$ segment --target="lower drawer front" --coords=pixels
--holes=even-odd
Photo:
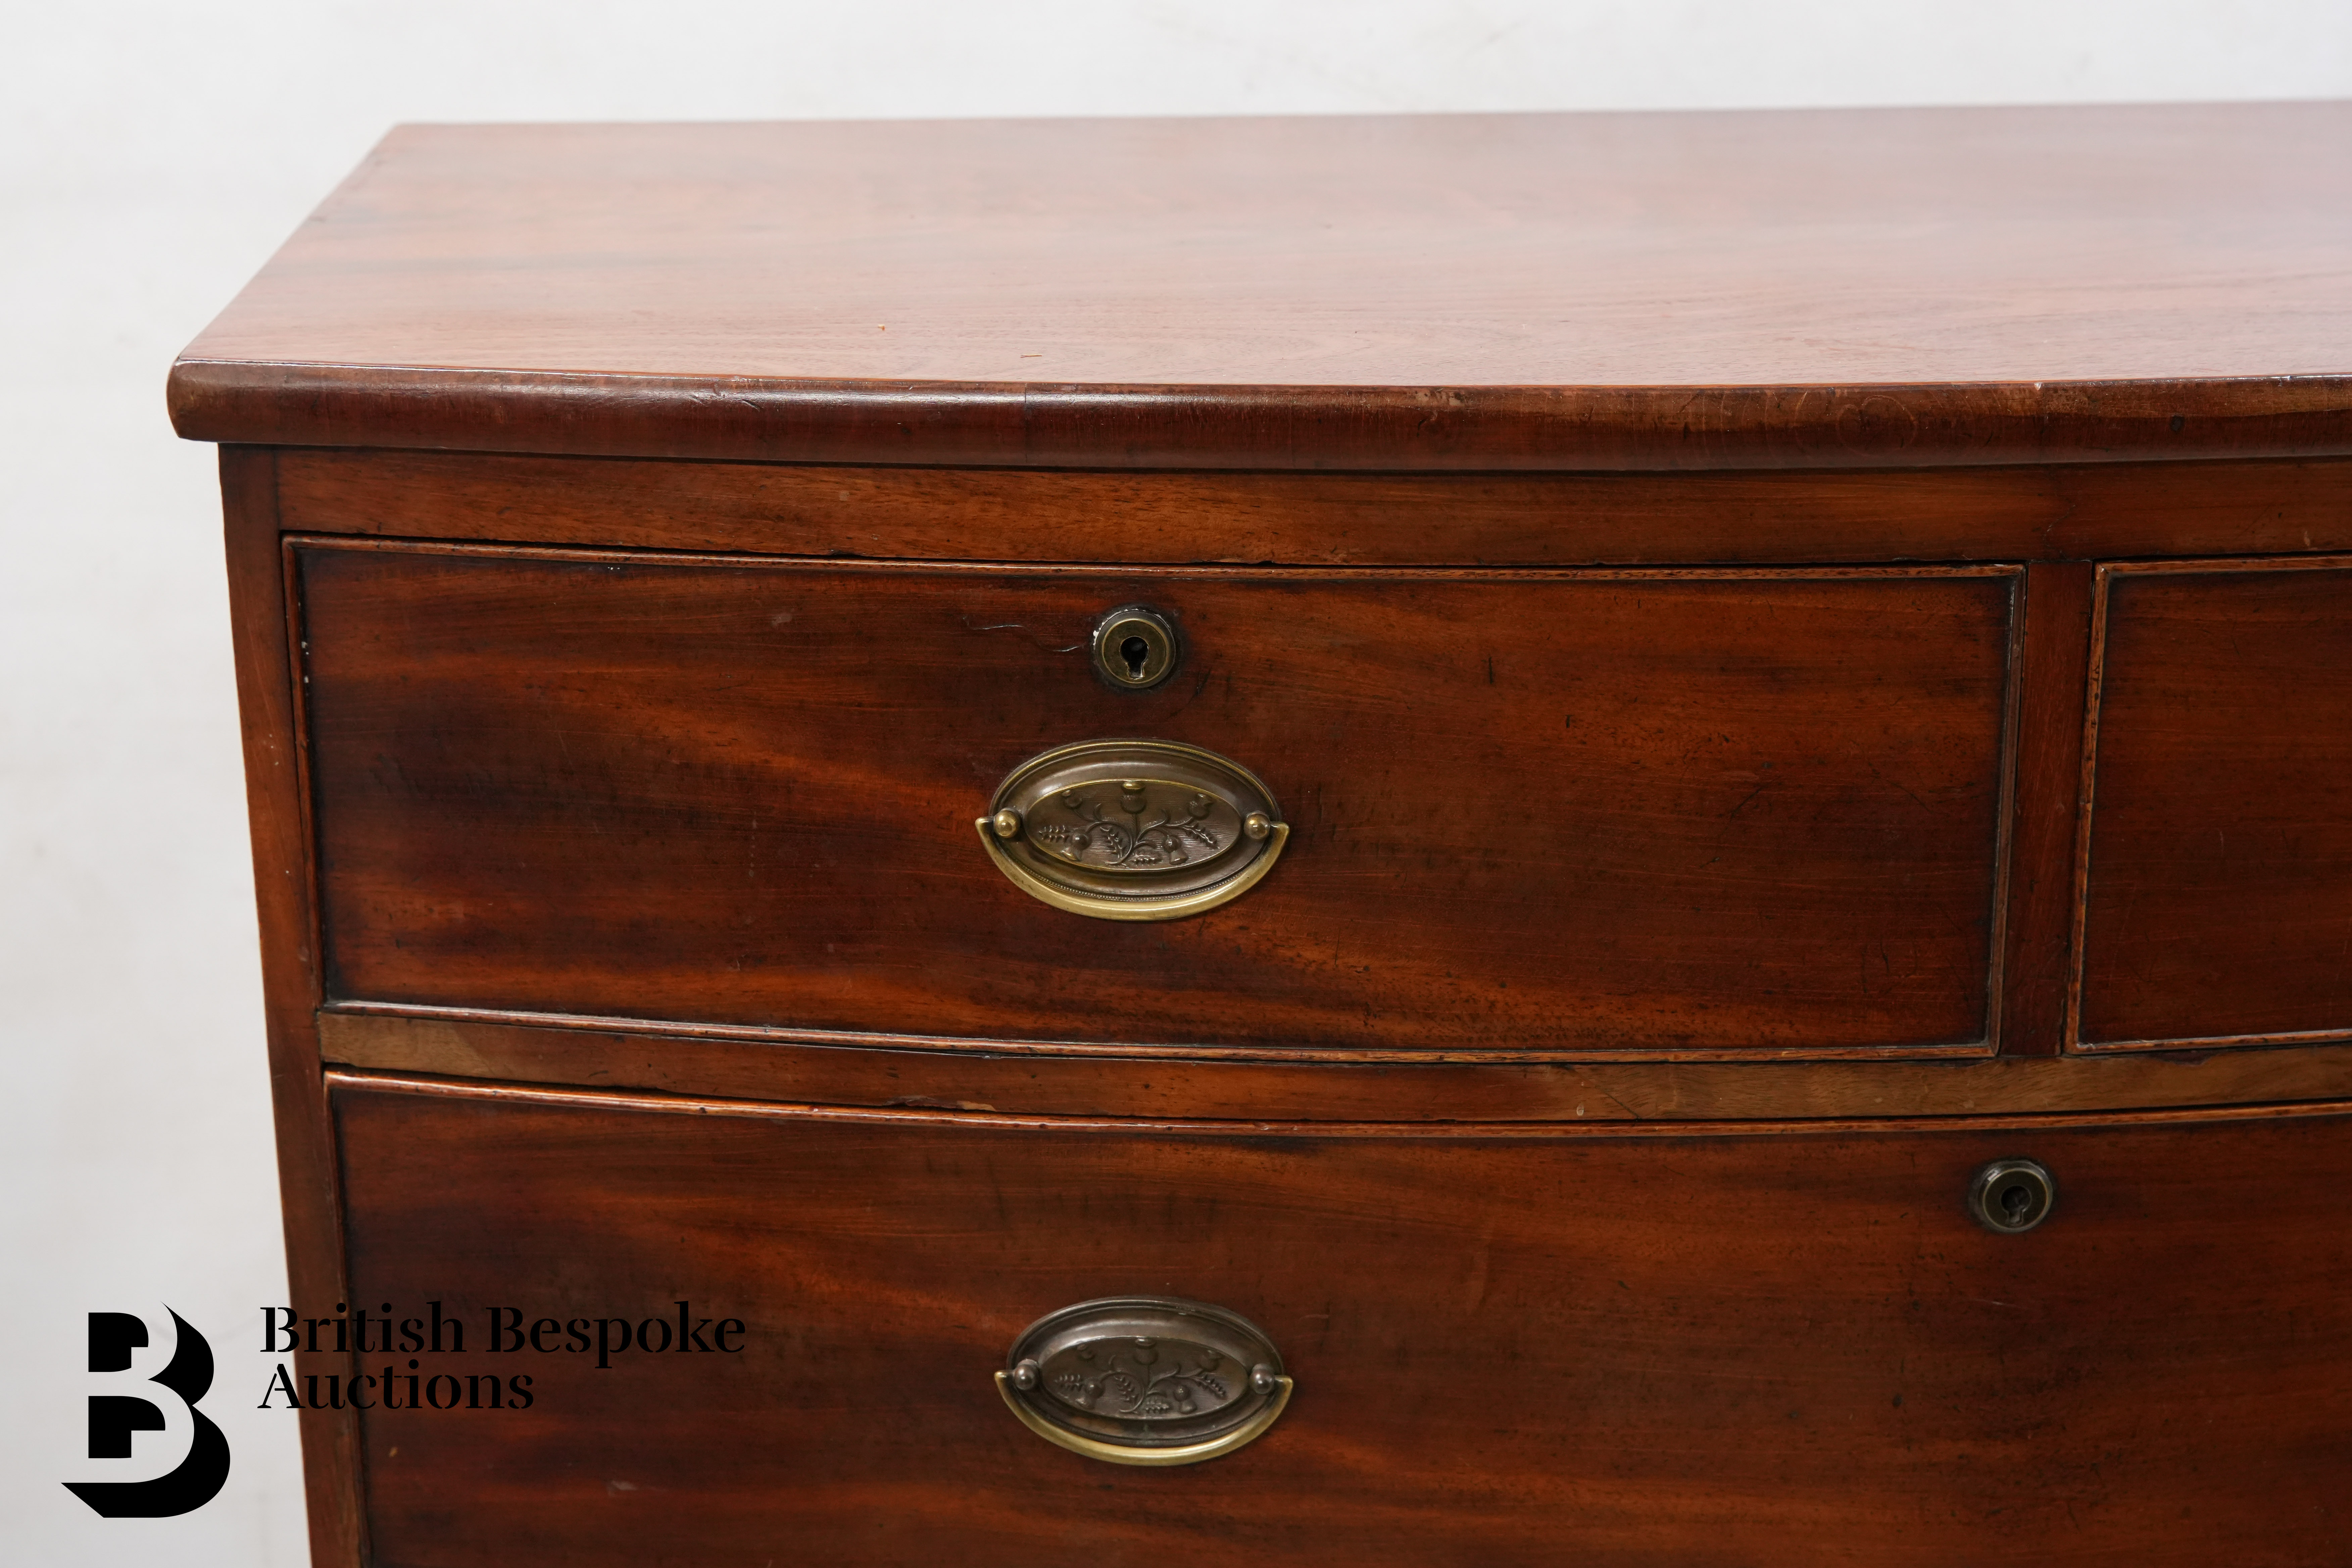
[[[2151,1118],[2097,1124],[1684,1134],[1169,1131],[452,1089],[350,1078],[336,1084],[354,1301],[461,1321],[465,1348],[420,1354],[420,1374],[530,1376],[530,1407],[371,1410],[362,1418],[368,1525],[377,1564],[1337,1563],[2323,1563],[2352,1557],[2352,1123],[2342,1114]],[[1115,1468],[1050,1446],[1015,1422],[991,1381],[1014,1335],[1047,1311],[1096,1297],[1160,1293],[1216,1302],[1264,1328],[1297,1384],[1286,1413],[1251,1447],[1185,1468]],[[741,1319],[740,1350],[593,1352],[488,1349],[487,1321],[675,1319],[684,1300],[693,1319]],[[2026,1235],[1991,1235],[1965,1215],[1964,1189],[1984,1162],[2022,1154],[2050,1166],[2061,1189],[2052,1218]]]

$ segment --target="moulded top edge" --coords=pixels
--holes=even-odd
[[[1812,386],[1377,386],[1012,384],[664,375],[224,361],[189,357],[174,365],[169,387],[173,426],[184,438],[234,444],[348,447],[741,461],[1028,468],[1514,472],[1856,469],[2352,456],[2352,374],[2129,382]]]
[[[202,439],[782,460],[1175,468],[1506,469],[1831,468],[2330,455],[2352,448],[2352,103],[2255,103],[1997,109],[837,123],[411,126],[392,132],[192,346],[173,384],[180,429]]]

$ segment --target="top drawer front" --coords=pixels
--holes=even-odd
[[[292,550],[304,624],[308,720],[331,997],[928,1036],[1354,1049],[1737,1051],[1950,1046],[1985,1035],[2014,575],[2005,568],[1846,573],[1317,573],[907,568],[575,552],[310,542]],[[1228,754],[1265,778],[1293,828],[1289,851],[1267,880],[1236,903],[1181,923],[1128,926],[1079,919],[1028,900],[989,868],[971,825],[1008,768],[1053,744],[1118,734],[1184,741]],[[1089,672],[1086,634],[1104,609],[1141,600],[1169,614],[1186,641],[1176,679],[1144,695],[1107,689]]]

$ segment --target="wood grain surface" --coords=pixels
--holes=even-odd
[[[810,461],[1037,466],[1416,469],[1816,468],[2346,454],[2352,434],[2352,106],[2268,104],[2103,108],[937,123],[406,127],[394,132],[183,358],[171,384],[177,427],[197,439]]]
[[[2307,563],[2212,563],[2175,571],[2122,564],[2103,570],[2104,628],[2098,679],[2080,986],[2080,1038],[2087,1047],[2352,1035],[2352,560]]]
[[[398,451],[285,448],[277,457],[280,511],[291,531],[886,559],[1336,565],[1803,564],[1919,561],[2081,561],[2129,556],[2297,552],[2352,549],[2352,462],[2150,464],[1841,473],[1422,475],[1051,471],[656,462]]]
[[[1306,1051],[1724,1053],[1984,1047],[2000,847],[2015,569],[1545,574],[874,568],[657,555],[310,543],[296,548],[308,650],[305,686],[332,997],[804,1027]],[[1247,897],[1202,917],[1148,926],[1083,920],[1031,900],[991,868],[971,830],[1003,773],[1048,746],[1126,734],[1206,745],[1262,773],[1293,828],[1282,865]],[[1183,668],[1155,692],[1113,692],[1089,674],[1086,634],[1103,611],[1140,600],[1171,616],[1187,645]]]
[[[1997,1042],[2004,1055],[2056,1055],[2065,1041],[2075,922],[2075,847],[2083,794],[2084,720],[2094,606],[2094,570],[2084,563],[2039,563],[2028,567],[2018,696],[2017,766],[2012,786]]]
[[[232,633],[259,931],[263,1007],[289,1289],[299,1300],[327,1301],[343,1298],[341,1194],[316,1024],[323,986],[290,624],[289,589],[283,569],[272,453],[228,447],[220,454]],[[348,1413],[316,1409],[299,1416],[312,1568],[360,1568],[366,1546],[359,1506],[357,1426]],[[307,1373],[327,1370],[306,1353],[297,1363]]]
[[[2352,103],[2114,108],[887,124],[407,127],[393,133],[173,368],[178,430],[228,444],[223,476],[291,1289],[304,1312],[439,1302],[472,1336],[420,1373],[531,1375],[529,1408],[305,1411],[312,1560],[322,1565],[1134,1563],[2291,1567],[2352,1562]],[[1264,775],[1293,831],[1274,875],[1233,906],[1168,926],[1087,921],[1030,900],[989,868],[971,827],[1005,772],[1047,746],[1126,734],[1206,745]],[[1300,1393],[1264,1441],[1190,1470],[1094,1466],[1022,1430],[988,1381],[1015,1331],[1056,1307],[1135,1290],[1213,1300],[1269,1330]],[[491,1354],[483,1316],[667,1318],[681,1300],[747,1325],[740,1354]],[[1157,692],[1112,692],[1086,668],[1094,618],[1139,600],[1175,620],[1185,663]],[[2058,1212],[2031,1236],[1993,1237],[1962,1212],[1973,1171],[2022,1154],[2057,1173]],[[325,1347],[294,1358],[302,1380],[396,1370]]]
[[[856,1107],[965,1110],[1022,1115],[1255,1121],[1663,1122],[1850,1120],[2120,1111],[2352,1099],[2352,1042],[2247,1050],[1809,1061],[1323,1062],[1209,1059],[1171,1052],[1118,1055],[938,1039],[708,1027],[697,1030],[484,1016],[454,1008],[330,1008],[317,1019],[320,1054],[331,1066],[445,1078]]]
[[[1325,1138],[645,1101],[338,1079],[354,1300],[422,1316],[429,1300],[468,1324],[465,1350],[419,1355],[419,1377],[530,1374],[529,1409],[373,1409],[362,1417],[373,1561],[387,1568],[688,1561],[860,1565],[1227,1561],[1294,1564],[1908,1565],[2304,1568],[2352,1555],[2342,1480],[2351,1465],[2352,1142],[2342,1113],[1714,1136],[1368,1129]],[[1051,1447],[1013,1423],[989,1381],[1016,1331],[1049,1310],[1129,1291],[1207,1299],[1266,1329],[1299,1388],[1282,1421],[1241,1454],[1186,1469],[1114,1468]],[[740,1353],[490,1353],[481,1333],[490,1307],[560,1321],[673,1319],[678,1301],[745,1322]],[[2060,1183],[2053,1217],[2025,1237],[1992,1236],[1963,1215],[1961,1194],[1981,1163],[2022,1154],[2045,1163]],[[349,1363],[362,1376],[409,1370],[383,1353]]]

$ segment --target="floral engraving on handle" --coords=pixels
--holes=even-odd
[[[1180,1420],[1208,1414],[1232,1403],[1248,1384],[1248,1373],[1210,1348],[1180,1341],[1139,1338],[1092,1342],[1062,1351],[1045,1367],[1045,1384],[1058,1399],[1081,1411],[1137,1420]]]
[[[1153,785],[1140,781],[1059,791],[1059,805],[1081,819],[1074,823],[1032,823],[1031,839],[1070,861],[1087,865],[1089,851],[1096,851],[1095,864],[1107,868],[1136,868],[1183,865],[1197,853],[1213,853],[1226,845],[1208,821],[1218,805],[1206,792],[1190,790],[1180,806],[1152,806]],[[1110,816],[1113,806],[1129,820],[1121,823]],[[1143,816],[1156,809],[1157,815],[1147,823]]]

